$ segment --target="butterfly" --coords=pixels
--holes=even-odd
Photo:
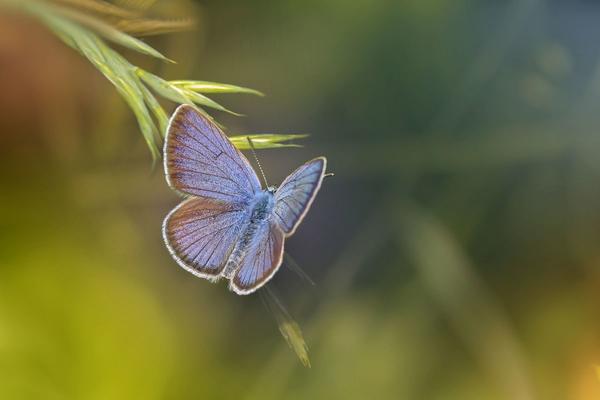
[[[167,182],[171,188],[187,197],[166,216],[162,228],[164,241],[171,255],[181,267],[193,274],[213,282],[222,278],[229,279],[229,288],[237,294],[246,295],[256,291],[270,280],[281,266],[285,239],[293,234],[311,206],[325,176],[326,157],[319,157],[305,163],[289,175],[278,188],[271,185],[263,190],[257,175],[246,158],[217,126],[192,106],[180,105],[170,119],[164,146],[164,168]]]

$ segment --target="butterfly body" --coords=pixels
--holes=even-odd
[[[164,166],[167,183],[178,192],[188,197],[168,214],[163,223],[163,237],[170,254],[180,266],[194,275],[213,281],[223,278],[228,279],[230,289],[238,294],[245,295],[254,292],[268,282],[278,270],[282,262],[285,239],[293,234],[310,207],[325,175],[326,158],[319,157],[305,163],[290,174],[278,188],[270,187],[263,190],[258,177],[245,157],[216,125],[192,106],[182,105],[175,111],[169,123],[164,150]]]
[[[257,245],[256,240],[257,234],[264,225],[269,223],[270,214],[274,206],[274,193],[268,189],[256,195],[254,200],[251,204],[251,212],[249,213],[247,221],[244,222],[241,235],[230,256],[221,275],[227,279],[231,279],[250,248]]]

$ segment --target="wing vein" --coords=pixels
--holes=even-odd
[[[208,135],[204,135],[208,141],[216,147],[223,152],[223,154],[227,155],[229,159],[233,161],[244,174],[248,180],[248,182],[252,182],[251,176],[248,175],[248,168],[244,168],[238,161],[240,154],[236,152],[235,147],[229,141],[230,147],[228,145],[230,151],[226,151],[229,149],[224,147],[223,146],[225,138],[223,138],[224,134],[216,129],[214,126],[209,126],[213,135],[220,139],[221,143],[221,146],[216,145],[213,141]],[[232,152],[239,157],[234,158],[231,153]],[[202,133],[198,128],[194,125],[195,128],[201,133]],[[254,194],[254,188],[252,188],[253,192]]]
[[[203,147],[212,154],[212,158],[213,160],[218,157],[218,153],[213,153],[205,144],[197,140],[194,136],[187,132],[185,132],[186,137],[187,136],[197,143]],[[226,175],[226,172],[217,164],[219,163],[213,163],[214,167],[216,168],[221,172]],[[199,131],[202,136],[206,138],[208,141],[212,143],[208,135],[204,135],[203,136],[202,131]],[[209,158],[209,156],[202,153],[196,149],[194,149],[197,152],[203,156],[207,158]],[[241,191],[245,190],[236,182]],[[218,148],[225,154],[226,154],[223,150],[222,148]],[[186,145],[186,147],[193,149],[190,147]],[[209,165],[210,164],[204,163],[205,165]],[[235,162],[236,161],[232,159],[232,161],[234,161]]]
[[[210,228],[209,224],[205,224],[195,228],[194,229],[193,231],[187,232],[183,235],[177,237],[178,240],[183,240],[197,233],[203,229]],[[202,219],[188,221],[191,223],[197,223],[200,221],[213,217],[217,218],[218,216],[213,215]],[[224,213],[220,215],[224,215],[226,213]]]

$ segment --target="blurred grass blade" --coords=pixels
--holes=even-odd
[[[305,138],[309,135],[303,134],[250,134],[248,135],[239,135],[229,136],[230,141],[239,149],[250,149],[247,139],[249,137],[257,149],[281,148],[288,147],[302,147],[301,145],[290,143],[281,143],[292,140]]]
[[[244,87],[214,82],[186,80],[169,81],[173,85],[188,90],[201,93],[238,93],[251,94],[259,96],[265,96],[262,92],[252,89]]]
[[[55,11],[70,19],[75,21],[91,29],[107,39],[113,42],[138,52],[169,62],[174,63],[174,61],[169,59],[153,48],[149,45],[134,37],[121,31],[107,23],[99,19],[68,8],[60,7],[54,7]]]
[[[259,291],[262,300],[266,307],[275,318],[280,332],[290,347],[295,353],[303,365],[309,369],[311,366],[308,351],[308,347],[303,337],[302,331],[297,323],[290,314],[270,287],[267,284],[264,289]]]
[[[135,9],[137,10],[144,11],[148,9],[153,6],[156,2],[156,0],[116,0],[115,2],[121,6],[130,9]]]
[[[303,279],[311,285],[315,286],[316,284],[308,274],[285,250],[284,253],[284,265],[294,272],[301,278]]]
[[[162,19],[148,18],[144,16],[142,10],[127,9],[105,1],[97,0],[53,0],[53,2],[74,8],[87,13],[91,13],[100,18],[107,19],[111,26],[115,27],[119,31],[128,33],[137,36],[145,36],[189,30],[195,26],[196,22],[193,18],[180,18]]]
[[[121,31],[138,36],[147,36],[184,31],[192,29],[196,25],[196,21],[190,18],[180,19],[145,19],[136,19],[124,20],[117,22],[114,26]]]
[[[415,267],[424,286],[431,294],[438,307],[447,315],[452,326],[477,357],[483,368],[506,394],[505,398],[516,399],[534,399],[532,386],[519,341],[509,320],[493,295],[475,272],[464,248],[449,229],[431,213],[410,202],[397,203],[393,205],[398,226],[397,242],[405,249]]]
[[[136,18],[140,16],[140,13],[132,11],[104,1],[94,0],[52,0],[56,3],[62,4],[78,8],[83,11],[87,11],[101,15],[112,17],[127,18]]]

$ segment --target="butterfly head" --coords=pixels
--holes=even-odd
[[[268,193],[274,194],[276,192],[277,188],[277,186],[268,186],[267,188],[267,192],[270,192]]]

